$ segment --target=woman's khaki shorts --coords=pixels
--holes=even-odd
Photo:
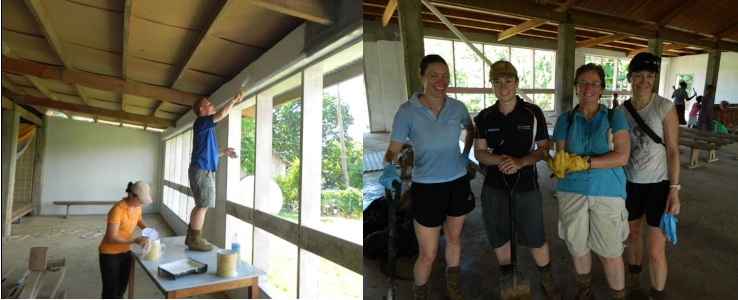
[[[612,258],[621,256],[624,246],[623,241],[625,241],[629,233],[629,229],[627,219],[628,215],[624,199],[619,197],[588,196],[580,194],[560,192],[556,193],[559,201],[559,236],[565,241],[572,256],[579,257],[584,255],[591,250],[603,257]]]

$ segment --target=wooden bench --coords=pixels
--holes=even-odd
[[[31,213],[35,210],[35,205],[32,203],[15,202],[12,206],[12,211],[11,222],[18,220],[18,223],[21,223],[21,218],[27,214]]]
[[[66,205],[66,215],[63,219],[69,219],[69,207],[73,205],[107,205],[111,206],[119,202],[120,201],[53,201],[53,204],[58,205]]]
[[[713,162],[718,160],[715,156],[715,150],[720,148],[720,146],[715,145],[683,138],[679,138],[678,144],[684,146],[691,148],[690,163],[687,168],[690,169],[696,168],[702,166],[697,163],[698,159],[698,154],[699,150],[704,150],[709,151],[708,162]]]

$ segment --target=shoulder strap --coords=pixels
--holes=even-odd
[[[633,106],[630,99],[623,103],[623,104],[627,110],[645,133],[655,142],[661,144],[665,146],[662,140],[645,122],[637,112]]]

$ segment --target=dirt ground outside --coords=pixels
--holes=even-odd
[[[667,243],[666,252],[669,270],[666,286],[666,299],[738,299],[738,217],[738,159],[738,143],[722,147],[717,153],[719,161],[707,164],[707,152],[701,151],[699,160],[702,167],[694,169],[681,168],[680,182],[682,186],[680,194],[681,212],[677,217],[678,244]],[[500,299],[498,263],[484,231],[479,200],[483,177],[478,175],[471,183],[477,200],[477,206],[467,217],[462,234],[461,284],[469,299]],[[540,176],[539,181],[543,197],[544,221],[546,236],[550,246],[551,262],[555,280],[561,288],[565,299],[572,297],[576,289],[575,274],[571,258],[564,241],[557,235],[558,203],[555,197],[556,179],[548,179],[551,173],[545,163],[539,162],[537,166]],[[388,279],[380,269],[381,262],[364,258],[364,299],[380,299],[387,295]],[[444,255],[445,239],[441,236],[438,253],[429,280],[432,299],[445,299],[445,262]],[[518,254],[519,269],[528,273],[531,283],[532,299],[546,299],[538,282],[538,273],[529,250],[519,247]],[[593,254],[592,285],[596,299],[610,299],[608,287],[600,261]],[[364,173],[364,199],[374,199],[382,195],[385,190],[376,182],[382,171]],[[387,148],[388,134],[366,134],[364,138],[365,151],[382,151]],[[644,250],[643,281],[644,290],[631,293],[628,299],[648,299],[648,291],[651,287],[647,254]],[[398,259],[397,274],[402,277],[411,278],[416,256]],[[397,280],[397,299],[412,299],[412,282],[409,280]],[[689,150],[681,155],[682,167],[689,164]],[[627,270],[627,247],[623,255]]]

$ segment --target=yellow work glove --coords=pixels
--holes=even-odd
[[[549,167],[553,173],[556,178],[561,179],[563,178],[566,170],[566,166],[568,165],[568,153],[562,150],[559,150],[549,163]]]
[[[580,156],[576,154],[568,154],[568,162],[566,168],[566,173],[581,171],[586,171],[590,168],[590,164],[588,162],[589,156]]]

